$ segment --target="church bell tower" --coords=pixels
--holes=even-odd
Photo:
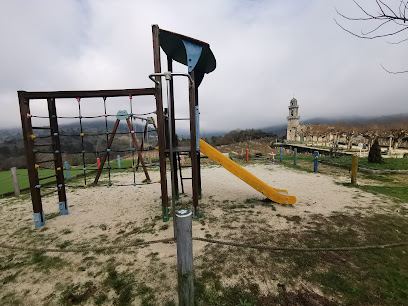
[[[297,137],[297,130],[299,126],[300,115],[299,117],[298,112],[299,107],[295,98],[294,98],[290,101],[289,110],[289,115],[287,118],[287,141],[296,141]]]

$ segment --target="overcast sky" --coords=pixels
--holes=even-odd
[[[267,127],[286,122],[289,102],[294,95],[298,99],[302,120],[320,116],[338,117],[357,115],[383,115],[408,112],[406,93],[408,74],[392,75],[385,72],[379,64],[394,70],[408,70],[406,44],[392,45],[383,40],[365,40],[354,37],[340,29],[333,20],[336,15],[335,8],[348,15],[359,17],[360,13],[351,0],[255,1],[246,0],[168,1],[104,0],[84,1],[64,0],[10,1],[2,0],[0,6],[1,36],[0,61],[0,127],[16,127],[20,125],[16,90],[37,91],[137,88],[154,86],[147,76],[153,72],[151,25],[158,24],[161,28],[187,35],[209,43],[217,61],[217,69],[204,78],[199,90],[201,119],[200,124],[202,133],[223,130]],[[187,82],[179,78],[176,82],[176,105],[178,118],[187,116]],[[76,101],[57,101],[58,115],[77,115]],[[153,98],[139,98],[134,100],[135,114],[155,109]],[[127,99],[108,99],[110,113],[128,107]],[[85,114],[100,114],[103,110],[102,101],[93,101],[85,106]],[[338,19],[347,27],[358,32],[364,26]],[[40,102],[32,106],[32,113],[44,113],[45,103]],[[176,65],[175,70],[186,73],[186,66]]]

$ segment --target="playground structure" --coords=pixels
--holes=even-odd
[[[175,223],[175,203],[179,196],[179,181],[177,173],[179,169],[181,186],[184,193],[183,180],[191,180],[192,194],[193,218],[197,220],[199,216],[198,202],[201,195],[200,151],[273,201],[284,204],[292,204],[296,202],[296,198],[288,195],[286,190],[272,188],[226,157],[203,141],[199,139],[199,122],[198,89],[205,75],[212,72],[216,67],[216,61],[209,44],[183,35],[161,29],[156,25],[152,25],[153,43],[154,72],[148,77],[154,82],[155,86],[151,88],[85,91],[30,92],[18,91],[23,134],[34,215],[35,228],[45,225],[45,218],[42,206],[40,181],[45,178],[40,178],[38,172],[39,164],[45,162],[39,160],[39,153],[52,154],[53,158],[46,162],[54,162],[55,175],[47,177],[48,178],[55,176],[59,201],[59,212],[63,215],[68,213],[65,179],[63,174],[64,166],[61,149],[61,136],[59,132],[58,119],[63,118],[79,119],[82,148],[83,165],[84,187],[88,187],[87,180],[87,172],[92,171],[97,172],[94,185],[98,184],[99,177],[104,170],[108,170],[109,178],[109,186],[113,186],[110,175],[112,168],[110,164],[110,154],[113,141],[121,119],[126,121],[133,144],[131,151],[133,159],[132,169],[134,174],[140,162],[146,177],[146,183],[152,183],[141,153],[144,149],[143,142],[139,145],[133,127],[133,119],[138,118],[146,121],[145,134],[147,130],[147,123],[152,123],[158,137],[161,195],[162,217],[165,222],[170,219],[166,169],[168,158],[170,163],[172,216]],[[99,167],[95,169],[86,168],[85,156],[86,152],[83,138],[87,136],[82,127],[82,120],[88,118],[81,115],[81,101],[88,98],[103,98],[105,113],[91,118],[104,117],[106,128],[106,148]],[[188,81],[189,103],[189,118],[175,118],[175,111],[173,77],[186,77]],[[140,117],[133,113],[132,98],[137,96],[154,96],[156,103],[156,111],[148,114],[155,113],[157,118],[157,127],[153,118]],[[40,99],[47,99],[49,126],[32,126],[32,118],[41,117],[30,114],[30,102]],[[56,99],[76,99],[78,103],[78,116],[70,117],[57,117]],[[125,97],[129,96],[131,113],[121,110],[115,115],[106,114],[106,99],[110,97]],[[175,131],[176,120],[188,120],[190,124],[190,145],[186,147],[176,146],[177,137]],[[52,142],[47,145],[53,149],[49,151],[41,151],[37,149],[35,140],[38,136],[33,133],[34,130],[46,130],[50,132],[48,136]],[[182,177],[181,156],[188,155],[191,160],[191,178]],[[188,66],[188,73],[173,73],[173,60]],[[161,65],[160,48],[167,55],[167,72],[161,73]],[[163,85],[162,76],[167,82],[167,108],[163,104],[162,89]],[[116,117],[116,121],[112,131],[108,131],[108,117]],[[136,166],[134,154],[138,154],[138,161]],[[134,178],[133,186],[142,185],[137,183]],[[108,166],[104,167],[107,160]]]

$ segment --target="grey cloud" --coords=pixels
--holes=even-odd
[[[16,90],[58,90],[128,88],[153,86],[147,77],[153,70],[151,32],[151,24],[158,23],[160,27],[209,42],[217,60],[217,69],[205,78],[200,88],[201,129],[206,132],[239,128],[259,128],[285,122],[288,104],[293,94],[298,98],[302,118],[325,116],[334,117],[357,113],[361,115],[379,115],[406,112],[405,92],[407,75],[389,75],[381,69],[380,63],[395,70],[404,65],[404,47],[388,45],[383,41],[367,41],[356,38],[343,31],[334,23],[335,7],[349,14],[359,14],[351,1],[330,0],[308,1],[200,1],[43,1],[24,1],[1,2],[0,18],[7,26],[0,29],[3,44],[0,53],[0,103],[10,113],[0,113],[2,126],[19,126],[19,117]],[[187,114],[187,93],[185,80],[177,80],[176,87],[178,116],[182,117]],[[139,112],[150,111],[155,104],[148,98],[139,98],[137,104]],[[65,114],[76,114],[70,103],[60,105],[59,111]],[[111,110],[126,108],[129,102],[125,100],[115,100]],[[353,29],[359,31],[360,25],[346,23]],[[185,71],[185,67],[176,64],[177,71]]]

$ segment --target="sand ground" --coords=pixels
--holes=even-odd
[[[68,190],[69,215],[58,216],[58,204],[56,195],[43,197],[43,205],[46,216],[46,225],[41,229],[34,229],[32,216],[31,199],[26,197],[0,199],[0,242],[15,245],[26,245],[32,247],[52,247],[99,246],[128,243],[137,239],[152,240],[172,237],[173,233],[172,222],[164,224],[161,219],[160,183],[143,186],[115,187],[99,187]],[[300,231],[316,215],[328,216],[335,213],[370,213],[394,209],[390,200],[353,188],[345,187],[338,183],[350,181],[347,176],[332,176],[298,171],[271,164],[246,166],[246,169],[273,187],[287,189],[289,194],[297,196],[297,204],[286,206],[275,204],[272,211],[268,205],[256,205],[251,210],[256,212],[245,218],[233,217],[228,211],[228,203],[252,203],[263,199],[262,195],[218,165],[210,166],[202,168],[202,182],[203,196],[200,204],[204,217],[202,222],[193,222],[193,236],[202,237],[210,235],[219,239],[228,240],[241,239],[239,227],[250,218],[256,224],[272,233],[279,231]],[[18,272],[15,281],[1,285],[0,298],[12,293],[21,298],[24,304],[41,305],[45,304],[54,305],[58,301],[60,289],[64,284],[84,282],[91,280],[101,283],[105,275],[101,270],[112,257],[118,264],[118,270],[130,271],[141,281],[162,292],[163,297],[175,298],[177,285],[176,268],[176,244],[156,244],[138,249],[133,248],[111,254],[107,253],[95,254],[74,254],[70,253],[50,254],[64,260],[64,266],[57,270],[41,271],[34,265],[23,265],[28,259],[27,254],[0,249],[3,268],[6,264],[4,260],[23,264],[1,270],[0,280],[9,275]],[[133,182],[130,174],[113,175],[113,181],[119,184]],[[199,256],[207,244],[201,242],[194,242],[194,255]],[[192,188],[186,186],[186,195],[182,196],[182,203],[187,209]],[[150,172],[152,180],[156,182],[159,178],[159,171]],[[157,277],[164,274],[164,281],[158,286]],[[140,182],[144,179],[143,173],[138,173],[136,180]],[[88,256],[93,258],[91,264],[84,259]],[[297,223],[290,218],[296,217]]]

